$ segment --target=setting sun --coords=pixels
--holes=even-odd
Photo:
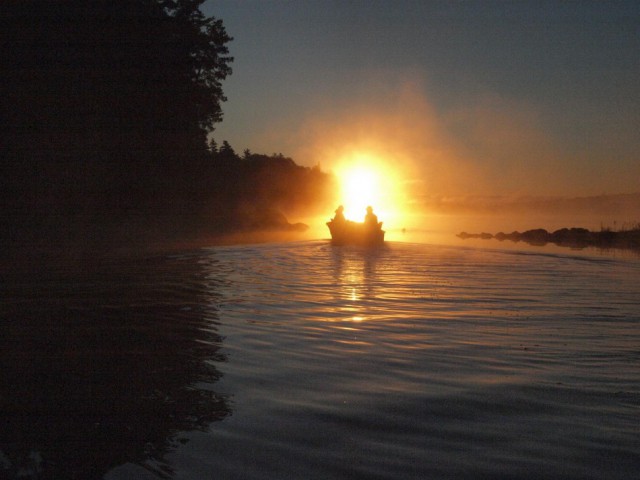
[[[400,181],[397,174],[388,163],[371,154],[359,154],[346,158],[335,167],[335,172],[340,182],[339,203],[344,206],[345,218],[359,222],[363,221],[367,206],[372,206],[379,217],[387,226],[397,220],[400,215],[402,207],[400,200],[401,192]]]
[[[355,220],[359,220],[368,205],[376,206],[379,204],[380,192],[380,183],[377,174],[372,170],[362,167],[356,167],[345,171],[342,175],[342,197],[345,208],[345,216],[350,219]]]

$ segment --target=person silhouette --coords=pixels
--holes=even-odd
[[[344,214],[344,208],[341,204],[335,211],[335,215],[332,221],[337,223],[341,223],[346,221]]]
[[[373,209],[371,206],[367,206],[366,211],[367,211],[364,222],[365,226],[369,229],[379,228],[378,220],[378,217],[373,213]]]

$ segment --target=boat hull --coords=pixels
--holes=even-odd
[[[327,224],[332,237],[332,244],[337,245],[382,245],[384,242],[385,231],[381,229],[382,223],[378,223],[377,228],[360,223],[349,221],[338,223],[330,220]]]

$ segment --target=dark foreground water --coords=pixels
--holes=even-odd
[[[7,268],[2,269],[0,320],[0,478],[87,479],[174,478],[178,479],[479,478],[638,478],[640,467],[640,260],[578,254],[491,250],[395,243],[373,250],[331,246],[325,241],[271,245],[219,247],[175,254],[52,266],[38,270]]]

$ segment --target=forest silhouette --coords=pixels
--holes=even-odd
[[[175,239],[260,228],[302,228],[290,225],[282,214],[289,207],[312,208],[331,186],[331,177],[318,169],[299,166],[281,155],[236,154],[226,141],[218,148],[207,143],[216,123],[222,121],[223,82],[232,72],[228,44],[231,40],[221,20],[203,15],[200,9],[202,1],[180,0],[91,1],[25,1],[0,4],[0,28],[2,39],[0,154],[2,158],[0,181],[0,218],[3,244],[46,241],[143,242],[160,238]]]

